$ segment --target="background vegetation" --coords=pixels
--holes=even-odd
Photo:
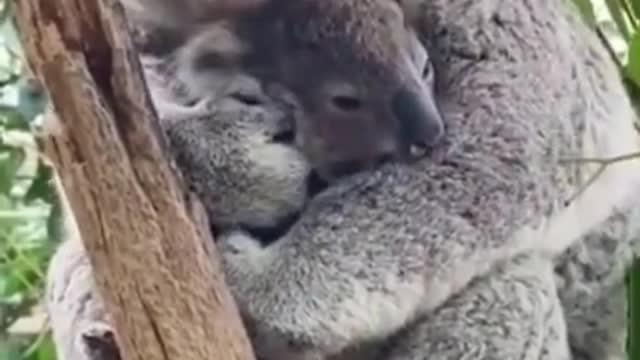
[[[20,48],[11,17],[11,0],[0,0],[0,360],[55,360],[55,354],[47,326],[46,318],[40,305],[47,264],[58,240],[58,231],[56,227],[59,211],[50,181],[52,173],[38,153],[34,137],[45,101],[37,85],[29,78],[21,60]],[[640,104],[640,0],[565,0],[572,3],[599,35],[618,65],[630,93],[636,104]],[[640,359],[640,323],[640,260],[630,272],[629,291],[631,302],[630,317],[631,335],[629,339],[630,359]]]

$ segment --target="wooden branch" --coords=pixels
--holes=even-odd
[[[45,87],[59,118],[59,132],[43,142],[45,152],[57,168],[79,225],[79,230],[93,267],[98,288],[104,296],[107,308],[113,317],[122,356],[128,360],[236,360],[252,360],[254,356],[234,303],[225,284],[202,206],[186,191],[170,158],[145,86],[140,65],[129,34],[122,8],[117,0],[15,0],[18,22],[30,67]]]

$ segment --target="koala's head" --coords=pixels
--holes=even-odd
[[[258,81],[245,74],[227,74],[222,67],[218,73],[225,83],[217,92],[205,97],[193,92],[173,74],[177,71],[175,60],[170,57],[159,60],[153,58],[143,61],[148,86],[160,119],[160,124],[169,142],[172,154],[191,188],[202,200],[214,225],[214,230],[223,231],[227,228],[240,227],[251,231],[261,239],[277,237],[293,221],[304,206],[308,197],[315,191],[316,182],[308,162],[302,153],[292,145],[287,138],[291,132],[290,113],[277,101],[265,97]],[[260,103],[251,103],[237,94],[250,94],[260,99]]]
[[[303,151],[315,170],[327,179],[369,168],[382,161],[410,159],[414,153],[434,144],[443,134],[443,123],[434,100],[432,71],[425,53],[404,17],[400,2],[394,0],[129,0],[141,4],[136,11],[144,20],[173,33],[172,39],[181,38],[185,44],[180,49],[181,77],[203,93],[220,91],[229,77],[236,73],[247,73],[259,80],[267,94],[287,98],[295,124],[291,140]],[[238,93],[236,98],[252,103],[263,101],[253,94]]]

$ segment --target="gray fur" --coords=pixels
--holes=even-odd
[[[602,226],[589,233],[580,243],[575,245],[556,260],[556,280],[561,301],[565,306],[565,316],[568,326],[571,330],[569,336],[575,360],[596,360],[600,359],[617,360],[628,359],[626,351],[628,309],[626,303],[627,295],[624,281],[626,272],[639,243],[640,225],[640,206],[629,211],[615,214]]]
[[[50,272],[47,281],[46,305],[53,329],[53,339],[56,345],[58,359],[65,360],[116,360],[117,348],[114,342],[108,341],[115,337],[108,314],[106,312],[102,299],[96,291],[92,276],[90,264],[79,239],[73,239],[65,242],[58,250],[52,259],[50,265]],[[91,339],[97,339],[92,343]]]
[[[278,143],[273,157],[259,157],[259,150],[275,149],[269,135],[281,130],[281,99],[267,96],[243,73],[228,79],[230,86],[248,87],[272,101],[251,107],[220,91],[192,107],[187,104],[204,96],[181,88],[183,94],[172,93],[160,74],[147,65],[148,75],[163,124],[184,172],[222,233],[218,238],[229,285],[245,318],[258,354],[265,359],[373,358],[383,360],[452,359],[569,359],[569,346],[578,359],[602,353],[604,358],[619,351],[618,323],[599,324],[589,320],[590,304],[602,304],[602,312],[620,311],[609,298],[609,289],[621,283],[622,273],[614,254],[623,253],[628,263],[632,240],[640,170],[636,162],[617,163],[569,205],[564,204],[594,171],[594,167],[560,161],[567,157],[607,157],[639,150],[629,102],[613,65],[596,39],[564,9],[562,2],[551,0],[497,1],[434,0],[422,2],[423,37],[437,71],[441,108],[447,120],[447,141],[437,151],[414,165],[388,164],[372,171],[340,179],[316,197],[309,199],[299,190],[311,169],[297,150]],[[300,210],[300,217],[282,239],[266,247],[242,230],[243,226],[267,224]],[[49,311],[65,311],[64,302],[52,303]],[[65,330],[54,323],[54,333]],[[271,166],[255,166],[266,160]],[[588,277],[596,270],[600,278]]]
[[[557,360],[570,359],[562,308],[557,296],[551,264],[547,258],[535,255],[523,255],[497,267],[489,276],[480,278],[470,283],[464,292],[452,298],[442,307],[391,339],[391,346],[378,358],[391,360],[408,359],[432,359],[437,360],[460,359],[530,359],[534,360],[552,359]]]
[[[206,208],[217,227],[224,228],[241,225],[268,226],[277,223],[284,218],[300,211],[306,201],[307,186],[306,181],[311,169],[302,154],[290,146],[272,140],[276,135],[291,129],[292,124],[288,120],[285,106],[264,96],[261,85],[244,74],[223,74],[220,90],[203,99],[195,98],[188,87],[178,80],[160,75],[166,73],[174,74],[177,70],[174,62],[164,63],[148,58],[146,66],[155,104],[161,115],[161,124],[166,134],[175,157],[192,189],[200,196],[205,204],[217,204]],[[237,89],[263,100],[259,106],[247,106],[235,97]],[[193,107],[185,105],[196,102]],[[215,188],[224,190],[210,191]]]
[[[119,360],[119,354],[115,340],[115,334],[111,326],[111,320],[105,308],[102,298],[96,289],[89,260],[82,245],[74,218],[71,214],[68,201],[64,192],[58,191],[65,216],[64,228],[68,239],[62,243],[50,261],[46,284],[45,305],[53,331],[53,340],[56,345],[57,359],[64,360]],[[55,119],[48,113],[46,126],[55,126]],[[56,188],[62,190],[58,177],[54,178]]]
[[[510,2],[424,2],[429,30],[425,33],[440,81],[441,107],[448,123],[447,144],[431,157],[411,167],[392,165],[344,180],[311,201],[301,218],[284,238],[264,250],[240,233],[221,240],[226,268],[239,305],[252,318],[258,333],[256,347],[279,353],[273,344],[296,342],[302,352],[327,354],[353,344],[385,338],[419,316],[429,313],[498,261],[534,248],[558,254],[603,221],[617,208],[624,208],[637,197],[638,169],[636,162],[619,164],[567,207],[562,203],[576,192],[592,170],[578,164],[561,164],[562,157],[607,157],[637,151],[637,137],[633,129],[630,106],[616,71],[596,40],[555,1],[530,1]]]
[[[219,12],[210,10],[212,4],[220,1],[196,0],[189,1],[175,0],[125,0],[125,4],[142,2],[142,10],[129,6],[135,19],[139,13],[160,14],[142,22],[174,34],[170,38],[184,38],[177,75],[193,88],[205,93],[218,92],[228,76],[239,72],[249,74],[260,81],[268,92],[283,88],[295,94],[296,112],[290,113],[296,125],[295,141],[318,173],[329,179],[374,166],[379,162],[389,159],[408,160],[439,140],[443,130],[442,119],[434,100],[432,81],[422,81],[422,74],[430,75],[428,62],[412,63],[411,43],[413,36],[409,21],[404,17],[399,4],[389,0],[306,0],[296,1],[236,0],[236,13],[221,20]],[[200,11],[192,11],[198,1],[201,5]],[[245,4],[263,2],[256,8]],[[245,94],[239,92],[237,97],[248,98]],[[220,74],[220,67],[227,68],[226,72]],[[249,98],[253,103],[261,99]]]

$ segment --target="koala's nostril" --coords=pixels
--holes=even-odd
[[[334,96],[332,99],[333,105],[338,109],[342,111],[348,112],[352,112],[357,111],[362,108],[362,101],[356,97],[350,96],[346,96],[343,95],[339,96]]]
[[[429,146],[435,145],[441,138],[444,132],[444,126],[442,117],[436,105],[434,96],[428,92],[412,91],[408,89],[401,89],[393,96],[391,104],[391,109],[399,124],[399,141],[408,152],[414,152],[412,148],[417,144]]]

